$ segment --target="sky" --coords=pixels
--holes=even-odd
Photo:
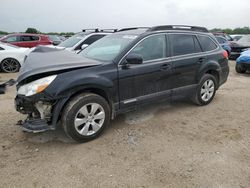
[[[23,32],[29,27],[35,28],[42,32],[77,32],[84,28],[119,28],[139,26],[150,26],[176,24],[205,26],[210,29],[215,28],[233,28],[246,26],[250,26],[250,21],[249,0],[240,0],[236,1],[228,0],[0,0],[0,30],[10,32]]]

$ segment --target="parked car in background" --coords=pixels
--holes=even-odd
[[[126,30],[104,37],[77,54],[71,53],[65,50],[56,50],[52,48],[40,47],[35,49],[28,57],[17,80],[17,95],[15,99],[16,110],[27,115],[27,119],[20,124],[23,129],[30,132],[38,132],[56,129],[56,124],[60,121],[64,130],[69,137],[79,142],[89,141],[99,136],[108,125],[118,114],[134,110],[143,105],[159,101],[182,97],[190,98],[198,105],[208,105],[213,99],[218,88],[226,82],[229,72],[227,53],[219,44],[215,38],[206,28],[190,26],[158,26],[150,28],[136,29]],[[50,49],[50,53],[43,53]]]
[[[225,38],[220,36],[216,36],[216,38],[217,40],[224,50],[226,50],[228,54],[228,56],[230,56],[231,50],[231,46],[229,45],[231,45],[229,41]]]
[[[231,46],[232,50],[230,55],[230,59],[236,60],[239,57],[241,53],[249,49],[250,47],[250,35],[243,35],[245,36],[241,36],[243,37],[237,41],[235,41],[231,42]]]
[[[238,57],[236,61],[236,65],[235,69],[237,73],[244,73],[248,70],[250,70],[250,50],[245,50],[247,51],[242,52],[240,56]]]
[[[58,45],[57,48],[61,49],[65,49],[71,51],[73,51],[77,53],[88,46],[89,45],[100,39],[105,36],[113,33],[114,31],[115,30],[110,30],[106,31],[97,29],[92,29],[90,30],[83,30],[83,32],[78,33],[71,37],[67,39]]]
[[[244,35],[234,34],[235,35],[230,35],[233,39],[233,41],[237,41],[243,37],[241,36],[245,36]]]
[[[59,45],[62,41],[59,36],[55,35],[48,35],[49,39],[52,43],[55,47],[56,46]]]
[[[21,47],[25,47],[29,48],[36,47],[38,45],[50,45],[53,43],[49,40],[48,36],[39,34],[27,34],[19,33],[17,34],[10,34],[5,36],[0,39],[1,42],[8,43]]]
[[[225,33],[221,32],[213,32],[213,35],[218,36],[224,37],[225,38],[229,41],[233,41],[233,38],[229,35]]]
[[[18,72],[23,63],[25,56],[29,54],[30,53],[30,49],[25,48],[21,48],[10,44],[2,43],[0,41],[0,67],[1,71],[9,73]]]
[[[0,34],[0,38],[4,37],[5,35]]]

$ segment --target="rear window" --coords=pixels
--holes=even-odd
[[[201,52],[201,49],[197,39],[196,36],[192,35],[184,34],[170,34],[169,37],[172,48],[172,55],[174,56],[185,55],[190,54],[197,53]]]
[[[211,51],[216,49],[217,47],[217,46],[210,37],[204,36],[198,36],[200,43],[202,47],[203,51]]]

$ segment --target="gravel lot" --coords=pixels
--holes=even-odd
[[[231,72],[227,83],[221,87],[212,103],[204,107],[198,107],[189,102],[177,101],[173,103],[158,104],[139,111],[119,116],[105,132],[102,136],[91,142],[83,144],[77,144],[68,139],[61,130],[37,134],[23,133],[15,123],[24,117],[15,111],[13,103],[15,88],[10,88],[5,96],[0,94],[0,187],[109,187],[179,187],[240,188],[246,188],[250,186],[250,119],[249,111],[250,103],[250,74],[239,75],[234,72],[234,62],[230,62]],[[0,81],[15,78],[17,74],[6,74],[0,73]]]

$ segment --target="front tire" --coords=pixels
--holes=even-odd
[[[218,82],[216,78],[213,75],[209,74],[205,74],[201,79],[194,95],[192,99],[193,102],[198,105],[201,106],[209,104],[213,99],[216,93],[217,86]]]
[[[246,72],[248,70],[246,68],[242,66],[242,64],[237,63],[235,67],[236,72],[242,74]]]
[[[105,128],[110,122],[110,109],[109,105],[106,100],[102,97],[98,95],[91,93],[84,93],[75,97],[69,101],[63,111],[62,118],[62,122],[63,128],[65,132],[69,137],[78,142],[86,142],[92,140],[96,138],[103,132]]]

